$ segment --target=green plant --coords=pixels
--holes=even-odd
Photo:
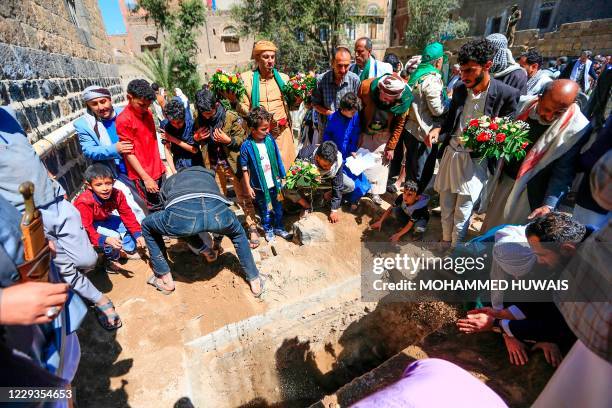
[[[196,63],[198,48],[196,40],[200,29],[205,21],[205,8],[202,0],[181,0],[178,4],[178,9],[171,8],[169,0],[139,0],[138,6],[147,11],[148,17],[154,21],[157,28],[167,33],[166,41],[167,49],[171,50],[170,67],[171,74],[169,82],[173,84],[172,88],[177,87],[181,88],[190,98],[194,97],[195,93],[201,86],[202,81],[197,71]]]
[[[456,10],[460,5],[458,0],[407,0],[407,5],[410,20],[406,31],[405,44],[418,49],[424,48],[428,43],[456,37],[460,37],[466,34],[469,28],[468,24],[465,20],[459,19],[452,19],[449,17],[452,11]]]
[[[176,87],[176,79],[173,72],[174,62],[174,54],[166,45],[162,45],[159,49],[145,52],[139,56],[136,57],[137,61],[136,67],[150,79],[158,84],[165,89],[172,90]]]
[[[362,19],[355,12],[361,8],[362,0],[307,0],[297,1],[275,0],[244,0],[232,7],[231,12],[233,19],[238,23],[240,35],[244,36],[251,35],[258,39],[267,39],[273,41],[279,49],[277,56],[277,65],[280,70],[290,74],[328,68],[331,55],[334,49],[346,39],[346,27]]]

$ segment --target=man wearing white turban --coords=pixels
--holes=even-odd
[[[146,206],[139,197],[132,182],[127,176],[126,166],[121,155],[132,152],[133,145],[129,142],[119,141],[115,123],[116,116],[122,111],[123,107],[113,106],[111,92],[106,88],[95,85],[86,88],[82,93],[82,97],[87,109],[83,116],[74,122],[74,125],[84,156],[94,162],[100,162],[105,164],[115,173],[115,180],[114,187],[120,190],[125,194],[128,204],[140,223],[145,216]]]
[[[382,203],[380,195],[386,191],[388,172],[388,164],[393,158],[394,150],[398,142],[404,126],[407,114],[413,99],[412,93],[404,81],[396,75],[386,74],[378,78],[365,79],[361,84],[358,93],[363,105],[363,114],[361,118],[361,126],[362,132],[360,139],[359,146],[370,151],[376,155],[376,165],[366,170],[365,173],[372,186],[371,191],[373,201],[378,204]]]

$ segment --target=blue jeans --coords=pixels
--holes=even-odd
[[[271,211],[266,204],[264,192],[257,189],[255,199],[262,226],[265,232],[269,232],[280,229],[284,231],[283,218],[283,211],[281,202],[278,199],[278,193],[276,187],[270,188],[269,193],[271,199],[272,209]]]
[[[94,221],[93,224],[99,234],[109,237],[118,238],[122,240],[122,249],[128,253],[134,253],[136,250],[136,241],[128,231],[122,222],[120,217],[112,214],[108,219],[101,221]],[[120,255],[120,251],[110,246],[105,244],[103,248],[104,253],[107,258],[113,260],[118,260]]]
[[[202,197],[189,199],[175,204],[168,208],[148,215],[142,222],[142,232],[150,253],[153,271],[158,277],[170,273],[170,268],[166,260],[166,249],[163,236],[170,236],[183,237],[194,246],[201,245],[201,241],[197,235],[202,232],[208,232],[228,236],[232,241],[241,266],[245,272],[248,281],[258,278],[259,274],[251,252],[245,231],[235,215],[224,202],[213,198]]]

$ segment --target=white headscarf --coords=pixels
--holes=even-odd
[[[528,274],[533,267],[536,261],[536,257],[531,248],[527,240],[525,232],[526,226],[518,226],[510,225],[498,230],[495,234],[495,243],[493,249],[493,258],[491,274],[491,279],[496,280],[520,278]],[[499,309],[503,308],[503,291],[491,291],[491,301],[494,308]]]

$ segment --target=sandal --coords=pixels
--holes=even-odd
[[[105,329],[109,331],[116,330],[122,326],[122,322],[119,316],[116,312],[113,304],[110,299],[106,304],[99,306],[94,304],[94,311],[95,309],[97,319],[100,325]],[[105,313],[112,308],[113,312],[111,313]]]
[[[249,281],[250,288],[251,286],[251,291],[253,294],[255,298],[260,298],[264,292],[265,283],[265,279],[260,275],[257,279],[259,279],[260,283],[260,290],[257,292],[254,291]]]
[[[154,286],[157,290],[161,292],[162,294],[167,295],[171,294],[175,289],[170,290],[166,289],[158,283],[158,279],[156,275],[151,275],[147,281],[147,284]]]
[[[251,249],[254,249],[260,246],[260,237],[257,230],[257,227],[252,227],[248,229],[249,237],[248,241]],[[254,234],[258,237],[254,238],[253,239],[253,234]]]

